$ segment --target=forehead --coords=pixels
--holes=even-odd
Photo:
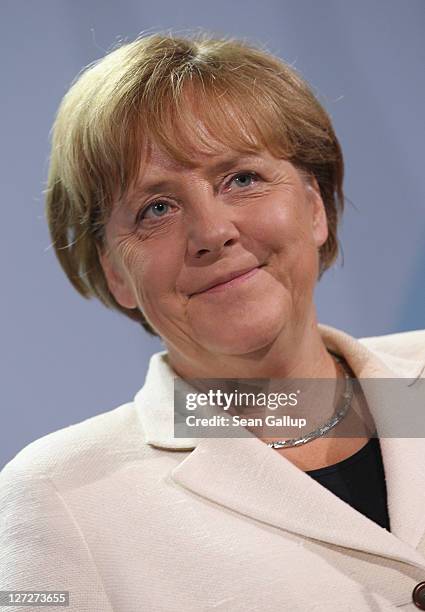
[[[168,152],[161,148],[156,144],[152,144],[147,147],[142,156],[141,175],[145,167],[160,167],[172,171],[176,171],[206,167],[215,165],[220,162],[230,158],[247,157],[251,156],[252,158],[261,156],[261,149],[248,151],[238,150],[220,143],[215,144],[209,151],[199,149],[193,151],[190,161],[183,161],[173,158]]]
[[[179,173],[194,170],[203,171],[208,174],[224,172],[240,162],[250,162],[260,164],[280,160],[264,149],[242,151],[223,145],[219,145],[212,151],[207,152],[199,151],[194,152],[190,162],[183,162],[172,157],[165,151],[156,145],[151,145],[142,155],[139,174],[137,180],[137,186],[142,185],[149,176],[154,174],[167,172],[170,173]]]

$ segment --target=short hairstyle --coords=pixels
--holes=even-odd
[[[74,287],[86,298],[97,297],[107,306],[114,308],[142,324],[149,333],[158,335],[138,309],[128,309],[118,304],[108,287],[99,258],[98,248],[105,249],[104,228],[114,203],[125,197],[136,184],[144,148],[154,143],[179,162],[190,165],[194,151],[210,152],[212,134],[216,141],[242,152],[254,152],[263,149],[294,164],[298,169],[317,180],[326,211],[329,233],[327,240],[319,250],[319,278],[338,256],[337,225],[344,208],[343,181],[344,168],[342,152],[328,115],[307,84],[293,68],[265,50],[234,38],[214,38],[202,32],[188,37],[158,34],[143,35],[110,51],[106,56],[85,68],[73,83],[60,104],[52,129],[52,144],[46,193],[46,214],[53,246],[62,267]],[[199,132],[199,122],[206,128],[206,132]]]

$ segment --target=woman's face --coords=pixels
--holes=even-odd
[[[266,151],[246,156],[224,147],[217,154],[196,156],[193,168],[180,166],[157,148],[152,148],[150,155],[142,165],[137,191],[130,195],[126,202],[115,206],[106,227],[107,252],[100,257],[110,289],[119,303],[126,308],[139,308],[172,353],[201,358],[205,355],[242,355],[266,347],[283,333],[293,337],[297,327],[308,325],[311,320],[313,293],[318,273],[318,249],[327,239],[327,225],[324,207],[316,182],[309,183],[290,162],[276,158]],[[207,291],[208,287],[246,271],[253,271],[245,277]]]

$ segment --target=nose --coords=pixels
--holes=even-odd
[[[192,208],[188,216],[186,224],[187,229],[188,251],[189,256],[197,259],[220,254],[223,248],[234,245],[239,238],[239,231],[230,217],[230,211],[229,206],[227,206],[217,198],[212,197],[208,198],[204,198],[199,201],[197,206]]]

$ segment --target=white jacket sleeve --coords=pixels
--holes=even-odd
[[[69,607],[13,606],[0,606],[0,610],[8,612],[22,612],[26,610],[68,610],[78,612],[112,612],[113,609],[104,589],[102,581],[84,537],[70,510],[52,481],[44,475],[29,476],[9,466],[0,473],[0,590],[27,591],[36,590],[69,591]]]

